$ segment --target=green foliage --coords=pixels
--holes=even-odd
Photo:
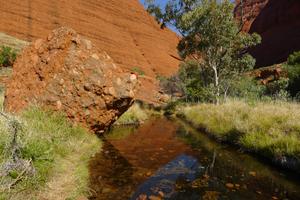
[[[279,78],[281,79],[268,83],[266,89],[267,87],[267,94],[273,98],[279,100],[288,100],[290,96],[289,91],[288,93],[287,89],[289,85],[289,79],[287,78]]]
[[[180,68],[178,72],[178,76],[181,84],[180,83],[182,90],[183,91],[185,95],[187,100],[193,102],[209,102],[213,100],[214,98],[214,89],[212,83],[211,85],[212,78],[211,80],[211,76],[207,75],[210,73],[207,69],[198,65],[200,64],[193,60],[187,60],[186,62],[182,63],[181,62]]]
[[[11,67],[16,59],[17,54],[16,51],[15,51],[10,47],[2,46],[0,49],[0,67]]]
[[[169,0],[164,10],[160,10],[153,2],[149,4],[148,9],[150,13],[154,14],[163,27],[168,24],[175,26],[183,36],[178,45],[179,53],[183,59],[193,60],[196,64],[187,63],[188,67],[185,67],[185,71],[192,73],[199,76],[198,78],[185,79],[187,83],[183,83],[184,87],[184,92],[188,95],[197,96],[197,98],[201,97],[203,93],[207,96],[207,89],[203,89],[196,94],[199,88],[209,87],[209,91],[213,91],[215,99],[218,102],[220,95],[226,93],[230,84],[230,81],[244,72],[254,67],[255,61],[250,55],[246,53],[246,49],[260,43],[260,37],[256,34],[250,35],[246,33],[240,32],[239,28],[233,14],[234,5],[228,0],[216,1],[218,0],[181,0],[175,1]]]
[[[213,101],[214,97],[213,98],[213,93],[214,89],[212,85],[206,85],[210,81],[206,81],[211,77],[207,76],[207,72],[204,72],[205,69],[199,70],[199,64],[193,60],[188,60],[185,62],[181,63],[179,69],[178,73],[170,77],[159,77],[160,85],[164,92],[170,95],[175,95],[173,94],[180,93],[185,95],[185,101],[192,102],[204,102]]]
[[[138,67],[133,67],[132,70],[134,72],[141,76],[144,76],[145,74],[145,72],[141,69]]]
[[[289,56],[288,61],[288,65],[299,65],[300,63],[300,50],[299,52],[295,52]]]
[[[237,78],[231,82],[231,86],[228,92],[228,96],[236,98],[238,98],[253,101],[261,99],[266,92],[266,87],[263,85],[258,83],[257,81],[250,77],[246,76],[242,76],[238,78]]]
[[[285,67],[286,71],[287,69],[289,81],[287,89],[290,93],[291,95],[297,99],[299,99],[296,97],[300,96],[300,57],[300,51],[298,52],[296,52],[289,56],[287,64]]]

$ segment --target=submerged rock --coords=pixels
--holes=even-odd
[[[123,113],[128,109],[133,102],[134,94],[134,90],[137,80],[135,75],[128,73],[124,73],[105,52],[100,52],[94,47],[90,41],[82,37],[73,30],[68,28],[60,28],[50,33],[46,40],[40,39],[35,41],[29,47],[25,48],[13,67],[13,74],[11,80],[8,81],[5,99],[5,109],[10,112],[18,112],[31,105],[37,105],[52,110],[64,112],[71,120],[85,125],[92,130],[98,132],[102,132],[108,127]]]

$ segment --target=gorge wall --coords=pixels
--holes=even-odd
[[[127,70],[138,68],[145,72],[145,76],[140,78],[141,82],[141,88],[137,94],[137,98],[151,102],[157,101],[157,83],[156,79],[157,75],[170,75],[176,71],[179,63],[176,47],[179,39],[175,33],[167,29],[162,30],[152,17],[146,12],[138,0],[61,0],[57,1],[53,0],[6,0],[1,2],[0,11],[0,31],[26,41],[32,41],[45,35],[49,34],[51,30],[64,26],[72,28],[82,35],[92,40],[93,44],[100,50],[105,51],[112,57],[116,64]]]
[[[251,54],[256,58],[258,67],[267,66],[286,61],[287,57],[292,53],[300,50],[300,0],[243,0],[243,19],[244,23],[243,30],[252,33],[256,32],[262,36],[262,43],[256,47],[250,50]],[[235,12],[237,19],[241,19],[241,0],[236,0],[236,7]]]

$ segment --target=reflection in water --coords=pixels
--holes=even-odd
[[[300,188],[299,181],[294,180],[285,173],[282,173],[258,161],[252,157],[212,141],[204,135],[185,125],[177,121],[172,121],[165,119],[155,119],[144,124],[137,128],[115,128],[107,137],[103,139],[104,143],[103,150],[91,160],[90,165],[91,187],[93,194],[90,199],[107,200],[124,200],[129,199],[133,200],[137,199],[141,200],[154,199],[180,199],[184,200],[215,199],[233,199],[231,200],[256,199],[288,199],[293,200],[300,199]]]
[[[114,146],[110,144],[107,140],[103,139],[103,151],[95,156],[90,163],[90,167],[92,170],[90,174],[91,184],[91,189],[93,194],[90,199],[126,199],[131,193],[133,188],[134,182],[132,178],[133,172],[134,170],[130,164],[120,153]]]

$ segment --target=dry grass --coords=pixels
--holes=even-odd
[[[0,46],[4,45],[7,46],[8,46],[18,51],[21,51],[25,46],[29,44],[28,42],[21,40],[18,39],[14,37],[8,35],[4,33],[0,32]]]
[[[232,100],[221,105],[207,104],[202,104],[194,106],[186,107],[181,108],[180,113],[185,119],[197,127],[205,128],[207,132],[211,134],[216,138],[223,141],[234,143],[246,150],[257,152],[265,156],[270,157],[274,160],[279,158],[290,157],[300,160],[300,105],[296,103],[280,102],[258,102],[251,105],[242,101]]]

